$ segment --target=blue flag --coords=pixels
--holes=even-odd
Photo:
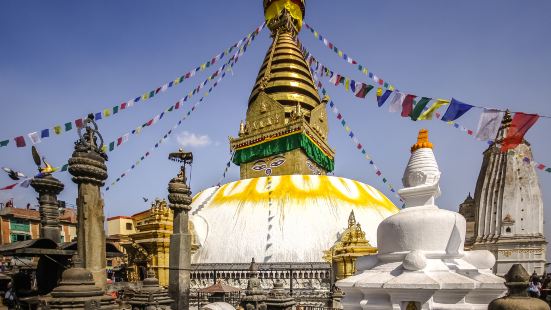
[[[379,108],[380,107],[385,103],[385,102],[388,98],[392,92],[392,91],[387,89],[383,95],[382,96],[377,98]]]
[[[464,103],[463,103],[453,98],[452,98],[449,106],[447,110],[441,119],[443,121],[453,121],[459,118],[473,107],[474,106]]]

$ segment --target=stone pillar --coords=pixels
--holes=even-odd
[[[192,158],[191,153],[185,153],[181,150],[178,152],[170,154],[169,159],[183,162],[178,175],[169,182],[168,187],[168,198],[170,203],[169,207],[173,210],[173,233],[170,238],[169,263],[169,292],[171,297],[174,301],[174,309],[189,309],[190,267],[191,269],[191,236],[188,225],[188,213],[191,209],[190,205],[192,201],[190,188],[186,183],[185,168],[185,164],[191,164]]]
[[[91,115],[84,121],[84,127],[78,129],[80,138],[75,144],[75,149],[69,161],[69,171],[73,177],[72,179],[78,186],[78,195],[76,200],[78,217],[77,234],[78,253],[83,262],[83,267],[90,271],[93,276],[96,286],[105,289],[106,283],[106,240],[104,228],[104,204],[100,190],[107,178],[107,168],[105,164],[107,157],[105,153],[101,151],[103,144],[103,140]],[[84,129],[85,133],[81,134]]]
[[[59,243],[61,240],[61,228],[59,219],[59,215],[57,195],[64,189],[64,184],[54,177],[50,175],[45,176],[40,178],[36,177],[31,180],[30,184],[35,190],[38,193],[39,209],[41,225],[39,238],[47,238]]]

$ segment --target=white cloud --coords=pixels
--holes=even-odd
[[[186,131],[184,131],[177,135],[176,139],[178,143],[179,144],[184,147],[202,147],[210,145],[212,142],[209,136],[207,135],[200,135]]]

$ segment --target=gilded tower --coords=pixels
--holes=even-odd
[[[264,0],[264,11],[267,25],[270,30],[273,41],[265,57],[249,99],[245,122],[241,123],[238,138],[230,138],[231,149],[235,152],[233,162],[240,167],[240,178],[245,179],[273,175],[288,175],[292,174],[309,175],[315,174],[322,175],[332,171],[334,167],[334,152],[329,146],[327,140],[328,129],[326,107],[327,100],[320,98],[307,63],[297,42],[297,35],[301,28],[305,10],[305,0]]]

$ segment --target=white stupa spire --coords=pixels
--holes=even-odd
[[[404,188],[398,191],[407,206],[398,213],[385,219],[377,229],[378,254],[374,256],[365,256],[358,259],[356,264],[358,271],[356,275],[336,282],[346,295],[343,301],[344,309],[366,310],[376,309],[486,309],[489,303],[505,291],[502,278],[493,275],[490,269],[495,263],[495,257],[488,251],[475,251],[463,252],[466,228],[465,218],[458,213],[437,208],[434,199],[440,195],[439,181],[441,174],[433,152],[433,145],[428,139],[428,131],[423,129],[419,133],[417,144],[412,146],[410,158],[403,177]]]

